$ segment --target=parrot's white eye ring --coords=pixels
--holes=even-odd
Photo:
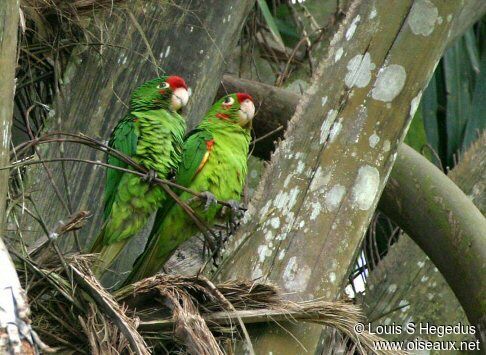
[[[229,96],[224,99],[223,104],[225,106],[231,106],[234,102],[234,98],[230,96]]]
[[[170,87],[169,83],[165,82],[161,83],[157,85],[157,89],[168,89]]]

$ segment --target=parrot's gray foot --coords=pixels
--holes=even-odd
[[[217,200],[215,196],[215,195],[208,191],[206,191],[201,193],[201,198],[205,199],[206,201],[204,208],[205,211],[207,211],[211,205],[217,204],[218,201]]]
[[[155,179],[157,178],[157,174],[155,170],[151,169],[148,169],[150,170],[142,177],[142,181],[143,181],[149,184],[152,184]]]
[[[239,216],[237,215],[241,214],[240,208],[241,206],[239,202],[235,200],[228,200],[227,203],[229,204],[231,211],[231,213],[235,216]]]
[[[242,216],[241,205],[238,201],[234,200],[231,200],[227,201],[230,206],[229,227],[229,232],[232,236],[235,232],[236,228],[238,225],[238,221],[241,216]]]

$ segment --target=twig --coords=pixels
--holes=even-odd
[[[134,174],[143,177],[147,174],[148,170],[131,159],[131,158],[120,152],[94,139],[81,134],[75,134],[60,132],[53,132],[39,138],[24,143],[16,147],[20,154],[20,150],[24,151],[34,145],[51,143],[56,142],[66,142],[82,144],[109,154],[115,157],[137,170],[133,170],[114,166],[100,161],[96,161],[74,158],[56,158],[39,161],[24,161],[4,167],[0,167],[0,170],[18,168],[27,165],[38,164],[44,162],[52,162],[69,161],[82,162],[106,167]],[[154,183],[163,184],[191,194],[199,198],[204,199],[204,195],[168,180],[159,178],[153,178]],[[218,204],[231,208],[231,204],[225,201],[217,201]],[[64,135],[76,139],[62,138],[52,138],[50,137]],[[246,211],[246,208],[240,207],[240,211]]]
[[[217,299],[224,305],[227,310],[233,312],[239,324],[245,338],[248,348],[250,355],[256,355],[248,332],[241,318],[232,304],[227,299],[210,280],[203,276],[198,277],[205,282],[208,286]]]
[[[117,326],[128,341],[133,352],[139,355],[146,355],[150,354],[143,339],[133,326],[129,323],[128,318],[123,316],[116,308],[118,305],[106,291],[104,291],[102,287],[98,285],[92,285],[93,281],[71,264],[70,267],[77,282],[93,299],[96,303],[111,319]]]
[[[281,125],[275,129],[267,133],[262,136],[255,139],[250,143],[254,145],[256,144],[256,143],[265,139],[275,134],[284,129],[284,126]]]

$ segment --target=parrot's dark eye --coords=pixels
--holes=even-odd
[[[231,97],[226,97],[223,102],[224,105],[227,106],[232,105],[234,103],[234,99]]]
[[[157,85],[157,89],[167,89],[171,86],[166,82],[162,82],[164,83],[161,83]]]

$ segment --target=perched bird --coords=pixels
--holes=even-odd
[[[187,192],[182,192],[179,196],[180,200],[187,202],[197,215],[211,227],[222,206],[212,202],[216,199],[236,202],[240,200],[247,172],[247,159],[251,137],[251,126],[255,111],[253,100],[248,94],[236,93],[224,97],[214,104],[198,126],[188,134],[184,142],[183,155],[176,177],[176,183],[197,192],[205,193],[207,197],[206,203]],[[159,209],[148,241],[144,251],[137,259],[132,270],[124,284],[128,284],[157,273],[179,245],[189,238],[197,233],[198,229],[194,222],[178,204],[168,198],[163,206]]]
[[[150,215],[158,209],[167,196],[160,186],[152,185],[150,180],[157,176],[164,179],[179,166],[182,155],[183,138],[186,130],[185,119],[177,112],[188,103],[189,94],[185,81],[177,76],[163,76],[144,83],[133,92],[130,101],[129,113],[119,121],[111,135],[109,146],[129,156],[135,161],[149,170],[146,178],[118,170],[108,168],[107,173],[105,191],[104,224],[91,249],[91,253],[100,253],[99,261],[93,269],[98,278],[111,265],[129,240],[133,236],[145,225]],[[110,155],[107,160],[109,164],[124,168],[130,168],[127,164]]]

